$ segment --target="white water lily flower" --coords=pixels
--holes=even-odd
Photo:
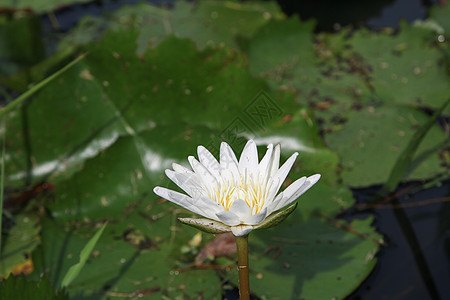
[[[154,191],[157,195],[209,219],[225,224],[224,228],[229,228],[235,236],[245,235],[262,224],[272,213],[285,207],[297,199],[320,179],[320,174],[298,179],[277,195],[280,188],[293,165],[298,153],[295,153],[279,168],[280,152],[280,145],[268,145],[266,154],[258,164],[257,146],[253,140],[249,140],[246,145],[238,161],[230,146],[223,141],[220,148],[220,162],[203,146],[198,147],[198,160],[189,155],[188,159],[193,171],[173,162],[173,170],[166,170],[166,175],[176,184],[188,194],[187,195],[162,187],[155,187]],[[194,226],[199,225],[190,218],[190,225]]]

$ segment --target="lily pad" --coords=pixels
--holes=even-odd
[[[14,14],[9,19],[5,16],[0,16],[0,79],[13,74],[33,65],[43,59],[45,55],[44,45],[42,39],[40,19],[34,14],[25,12],[20,14]],[[0,7],[5,7],[1,4],[0,2]]]
[[[325,181],[332,185],[337,184],[339,178],[337,175],[338,172],[339,158],[337,154],[326,146],[319,134],[319,127],[312,111],[306,108],[288,109],[286,104],[283,108],[289,113],[285,114],[283,118],[277,118],[269,123],[266,129],[258,132],[259,134],[253,138],[257,143],[264,144],[278,144],[282,145],[283,155],[286,158],[294,152],[299,152],[300,155],[293,167],[293,171],[303,172],[303,176],[318,173],[322,173],[321,181]],[[290,101],[294,102],[291,97]]]
[[[38,223],[38,218],[36,215],[29,213],[24,213],[14,217],[13,221],[14,223],[13,227],[8,231],[8,235],[2,236],[2,253],[0,261],[0,277],[6,278],[11,273],[18,275],[21,273],[30,274],[33,270],[33,263],[30,258],[32,252],[40,243],[40,239],[39,235],[40,227]]]
[[[365,84],[365,80],[356,72],[349,72],[347,67],[338,59],[331,57],[333,52],[323,47],[321,42],[314,42],[313,30],[315,25],[313,21],[303,22],[294,17],[284,20],[273,20],[261,27],[254,36],[243,44],[243,50],[248,54],[250,70],[253,74],[267,79],[273,88],[281,88],[296,91],[298,102],[313,109],[316,116],[325,122],[324,128],[332,127],[334,123],[353,107],[371,101],[363,96],[371,93]],[[328,43],[334,42],[333,51],[343,48],[339,39],[333,37]]]
[[[373,107],[359,111],[349,113],[347,122],[343,126],[342,130],[336,131],[326,135],[325,139],[329,146],[337,152],[341,158],[343,183],[352,187],[361,187],[385,183],[398,157],[407,145],[414,132],[429,118],[426,114],[411,107],[395,106],[382,106],[377,108]],[[444,148],[449,139],[439,126],[435,125],[428,133],[419,147],[413,160],[412,168],[404,180],[417,180],[425,178],[431,178],[447,170],[439,156],[439,151]]]
[[[275,299],[291,298],[306,299],[313,299],[332,298],[341,299],[350,294],[356,287],[358,283],[362,282],[374,267],[377,260],[374,255],[378,252],[380,246],[371,239],[380,237],[378,235],[362,238],[352,233],[338,229],[325,220],[311,217],[308,221],[299,219],[297,223],[275,228],[274,230],[251,236],[250,251],[250,267],[253,272],[251,278],[251,290],[262,298]],[[357,231],[359,227],[368,228],[372,220],[368,219],[363,221],[354,221],[348,226]],[[291,218],[299,218],[298,213]]]
[[[39,299],[58,300],[68,300],[69,298],[67,294],[64,290],[55,290],[54,288],[46,276],[45,276],[38,281],[28,281],[24,274],[19,275],[21,276],[10,276],[7,279],[0,282],[0,299],[8,299],[25,300],[35,298]]]
[[[181,274],[176,270],[177,258],[180,254],[181,245],[185,244],[190,234],[182,229],[176,232],[170,229],[175,219],[173,215],[167,209],[169,205],[161,204],[166,210],[162,217],[152,221],[145,218],[146,208],[155,204],[149,201],[139,203],[135,201],[136,206],[129,210],[129,214],[110,223],[79,276],[75,279],[68,290],[73,298],[90,298],[94,296],[105,299],[115,296],[131,297],[134,295],[161,298],[163,293],[178,297],[182,295],[193,298],[197,295],[212,299],[220,293],[221,288],[219,279],[212,270],[190,272]],[[54,283],[59,285],[65,273],[73,263],[77,261],[79,252],[93,232],[92,227],[96,224],[86,219],[78,223],[61,223],[46,218],[43,223],[42,247],[33,256],[38,270],[47,272]]]
[[[438,25],[444,30],[443,34],[448,38],[450,35],[450,21],[448,17],[448,15],[450,12],[450,6],[448,3],[444,5],[435,5],[430,8],[429,15],[430,20],[436,21]],[[448,41],[447,39],[447,43],[448,45]]]
[[[441,51],[431,43],[437,40],[436,33],[430,30],[402,22],[398,34],[375,33],[367,30],[358,30],[348,42],[355,54],[360,55],[373,71],[369,71],[370,83],[374,89],[377,99],[385,102],[421,106],[437,109],[444,103],[448,96],[450,89],[449,78],[445,66],[442,62],[443,56]],[[446,114],[450,111],[447,107]]]
[[[174,5],[170,10],[143,3],[131,6],[125,6],[112,13],[99,17],[87,16],[62,40],[59,47],[63,48],[67,46],[81,45],[99,38],[106,29],[116,30],[121,28],[136,27],[140,29],[137,52],[142,54],[148,46],[154,47],[168,35],[172,34],[181,38],[188,38],[193,39],[200,50],[208,46],[226,45],[233,48],[238,49],[237,38],[250,38],[257,29],[272,19],[280,19],[283,14],[275,2],[248,2],[244,3],[236,1],[199,1],[195,3],[184,1],[176,1]]]
[[[50,12],[61,7],[76,3],[84,3],[92,1],[90,0],[35,0],[37,1],[31,0],[0,0],[0,6],[3,7],[15,10],[23,10],[30,9],[35,12],[38,13]]]
[[[298,19],[293,17],[286,20],[272,20],[258,30],[252,39],[243,44],[244,51],[248,53],[250,64],[250,70],[253,74],[262,76],[269,79],[278,85],[290,83],[294,80],[298,82],[296,86],[301,86],[302,83],[316,80],[320,75],[320,71],[315,64],[316,59],[313,44],[313,30],[315,25],[314,21],[302,22]]]

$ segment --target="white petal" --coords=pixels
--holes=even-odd
[[[290,197],[294,199],[289,202],[289,203],[295,200],[299,197],[314,185],[321,177],[321,175],[320,174],[316,174],[307,178],[306,181],[299,190],[298,190]]]
[[[301,186],[296,185],[297,189],[293,189],[289,192],[289,196],[286,192],[285,195],[284,196],[276,206],[274,210],[277,210],[283,208],[283,207],[288,205],[294,201],[298,198],[310,188],[320,179],[321,175],[320,174],[316,174],[307,178],[306,179]],[[304,178],[301,178],[296,181],[299,181]],[[284,191],[285,193],[287,189]],[[291,191],[294,190],[294,192]]]
[[[280,158],[280,151],[281,147],[280,144],[277,144],[274,149],[273,153],[273,157],[271,163],[269,173],[269,178],[273,176],[278,171]]]
[[[201,180],[204,186],[210,194],[213,194],[215,188],[218,184],[215,177],[210,173],[206,167],[196,160],[193,156],[189,156],[188,159],[195,173]]]
[[[257,214],[253,215],[246,219],[246,220],[244,223],[244,224],[249,225],[257,225],[263,221],[266,218],[267,214],[267,208],[264,208],[263,211]]]
[[[223,184],[226,185],[232,184],[233,186],[239,183],[239,175],[237,175],[237,177],[235,177],[236,175],[229,169],[223,169],[221,172],[221,179],[223,179],[219,182],[219,186]]]
[[[273,146],[274,145],[270,144],[267,146],[267,150],[266,153],[262,159],[258,166],[258,178],[260,183],[266,183],[270,172],[269,168],[271,167],[273,158],[272,152],[273,154]]]
[[[220,161],[221,169],[224,170],[229,170],[233,175],[234,179],[239,179],[240,175],[239,174],[238,163],[235,155],[231,148],[227,143],[223,142],[221,143],[220,152]]]
[[[250,175],[257,171],[258,163],[258,156],[256,144],[253,140],[249,140],[245,146],[241,155],[239,162],[239,173],[244,174],[246,169],[248,174]]]
[[[194,199],[208,196],[204,187],[201,184],[200,186],[198,177],[195,173],[191,172],[191,174],[187,173],[180,173],[170,170],[166,170],[166,175],[177,185],[182,189],[189,195]]]
[[[217,218],[223,223],[229,226],[235,226],[240,224],[241,223],[239,217],[239,216],[232,212],[223,210],[225,211],[223,211],[216,213]]]
[[[267,206],[271,204],[274,200],[275,197],[278,192],[280,184],[279,183],[279,178],[275,177],[270,179],[267,185],[267,189],[265,199],[265,206]]]
[[[223,209],[220,205],[209,199],[202,199],[202,201],[195,200],[188,196],[165,188],[159,187],[155,187],[153,191],[157,195],[174,203],[190,211],[203,216],[210,219],[219,220],[215,214]]]
[[[229,207],[229,211],[235,214],[239,217],[240,222],[243,223],[247,218],[251,216],[251,209],[245,201],[241,199],[238,199],[234,200],[230,208]]]
[[[179,173],[182,173],[193,174],[195,173],[191,170],[183,166],[176,163],[172,163],[172,166],[173,170]]]
[[[267,209],[267,214],[270,215],[275,211],[277,210],[278,204],[280,204],[281,201],[283,201],[283,199],[287,199],[288,198],[284,197],[284,192],[282,192],[277,195],[277,196],[273,201],[272,203],[268,204]]]
[[[291,198],[291,196],[299,190],[303,185],[306,181],[307,179],[304,175],[304,177],[298,179],[290,185],[274,199],[272,204],[268,207],[268,214],[271,214],[272,212],[277,210],[287,205],[287,201]]]
[[[231,230],[234,236],[243,236],[248,234],[253,230],[253,226],[249,225],[237,225],[239,226],[235,226],[231,227]]]
[[[305,176],[298,179],[286,188],[283,192],[285,198],[291,198],[294,193],[295,193],[302,188],[302,187],[307,180],[307,177]]]
[[[220,178],[220,172],[219,174],[220,169],[220,165],[216,159],[205,147],[201,146],[197,147],[197,151],[200,163],[206,167],[216,178]]]
[[[288,159],[279,169],[275,174],[273,177],[278,179],[278,184],[276,187],[276,189],[277,193],[281,186],[284,182],[296,159],[298,155],[298,153],[296,152],[290,156]]]

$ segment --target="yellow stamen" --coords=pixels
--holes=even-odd
[[[267,186],[259,184],[250,176],[245,174],[241,176],[238,185],[234,182],[222,182],[216,187],[215,192],[211,197],[213,199],[222,206],[228,211],[231,206],[236,199],[242,199],[248,204],[252,211],[252,215],[259,213],[262,209],[264,207],[265,199],[267,196],[266,190]]]

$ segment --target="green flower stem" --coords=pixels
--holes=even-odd
[[[239,283],[239,288],[240,300],[250,300],[249,275],[248,252],[248,234],[243,236],[235,236],[236,241],[238,257],[238,261]]]

